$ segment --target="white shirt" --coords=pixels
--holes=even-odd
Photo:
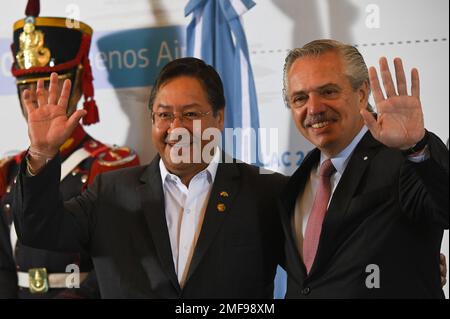
[[[205,170],[201,171],[192,178],[188,187],[182,183],[180,178],[167,170],[162,160],[159,163],[165,201],[165,213],[169,234],[174,264],[180,286],[183,287],[185,282],[196,243],[200,233],[207,205],[220,158],[220,150],[216,149],[215,155]]]

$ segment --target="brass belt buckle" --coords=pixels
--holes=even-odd
[[[29,289],[31,293],[39,294],[47,292],[49,287],[48,284],[48,276],[46,268],[31,268],[33,269],[29,269],[28,273],[29,277]]]

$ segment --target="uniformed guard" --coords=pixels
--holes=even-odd
[[[29,0],[26,9],[26,18],[17,21],[14,25],[13,43],[11,47],[14,58],[12,73],[16,79],[20,103],[25,117],[26,111],[21,100],[21,94],[25,89],[36,85],[38,79],[43,79],[48,83],[51,72],[58,72],[60,81],[69,79],[73,82],[68,110],[69,115],[75,111],[82,94],[84,98],[84,107],[88,113],[83,120],[83,124],[90,125],[99,121],[98,111],[94,98],[93,79],[88,55],[92,36],[92,29],[84,23],[64,18],[39,17],[39,1]],[[9,194],[20,164],[24,157],[24,152],[0,161],[0,298],[93,298],[100,297],[91,259],[85,253],[81,252],[71,254],[46,251],[32,248],[22,245],[17,240],[12,217],[14,208]],[[69,199],[81,193],[89,185],[99,173],[140,164],[137,155],[127,147],[111,147],[92,138],[79,125],[71,136],[60,149],[63,162],[61,174],[61,192],[64,199]]]

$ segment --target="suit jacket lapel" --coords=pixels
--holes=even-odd
[[[162,186],[159,164],[160,157],[156,156],[144,173],[141,178],[142,185],[138,187],[138,191],[140,194],[142,207],[148,226],[150,230],[157,255],[160,260],[162,265],[176,290],[180,293],[180,288],[173,263],[173,259],[165,214],[164,194]]]
[[[346,236],[343,224],[344,218],[351,200],[357,190],[371,159],[380,143],[373,138],[370,132],[367,132],[355,149],[341,178],[333,194],[323,225],[317,253],[315,260],[308,278],[313,277],[329,260],[343,240]]]
[[[283,225],[285,232],[286,244],[288,251],[288,256],[296,256],[288,263],[295,263],[293,268],[289,270],[294,273],[296,278],[300,279],[306,277],[306,269],[298,250],[297,243],[293,234],[292,223],[293,214],[295,213],[295,206],[299,193],[303,191],[305,185],[309,178],[312,169],[318,162],[320,158],[320,152],[318,149],[314,149],[306,156],[301,165],[291,177],[288,183],[282,193],[281,200],[281,217],[283,221]]]
[[[190,278],[196,270],[202,259],[213,242],[216,235],[219,231],[226,217],[230,210],[239,188],[239,171],[237,165],[234,163],[225,163],[221,162],[218,166],[215,178],[207,206],[201,230],[196,245],[189,269],[186,281],[186,286]]]

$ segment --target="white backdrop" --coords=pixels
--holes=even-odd
[[[317,38],[332,38],[357,45],[363,54],[368,65],[377,65],[379,56],[387,56],[390,60],[397,56],[404,58],[405,68],[418,67],[421,79],[421,95],[425,116],[426,127],[448,142],[449,133],[449,1],[443,0],[256,0],[257,5],[244,16],[243,20],[249,45],[259,103],[261,127],[275,127],[279,129],[278,156],[270,167],[286,174],[292,173],[311,146],[299,135],[282,100],[282,66],[288,50]],[[132,146],[139,154],[143,162],[148,162],[155,153],[150,140],[150,119],[145,107],[153,77],[164,63],[184,53],[183,29],[191,19],[184,17],[183,11],[187,0],[105,0],[89,1],[41,0],[41,16],[71,16],[89,24],[93,27],[95,36],[91,52],[96,90],[96,99],[100,109],[101,123],[87,129],[93,136],[106,143]],[[0,13],[0,124],[0,157],[12,151],[27,148],[26,126],[20,112],[14,82],[9,72],[12,58],[9,51],[13,22],[23,17],[26,0],[17,0],[3,7]],[[442,250],[449,259],[447,231],[442,246]],[[444,289],[448,297],[448,283]]]

